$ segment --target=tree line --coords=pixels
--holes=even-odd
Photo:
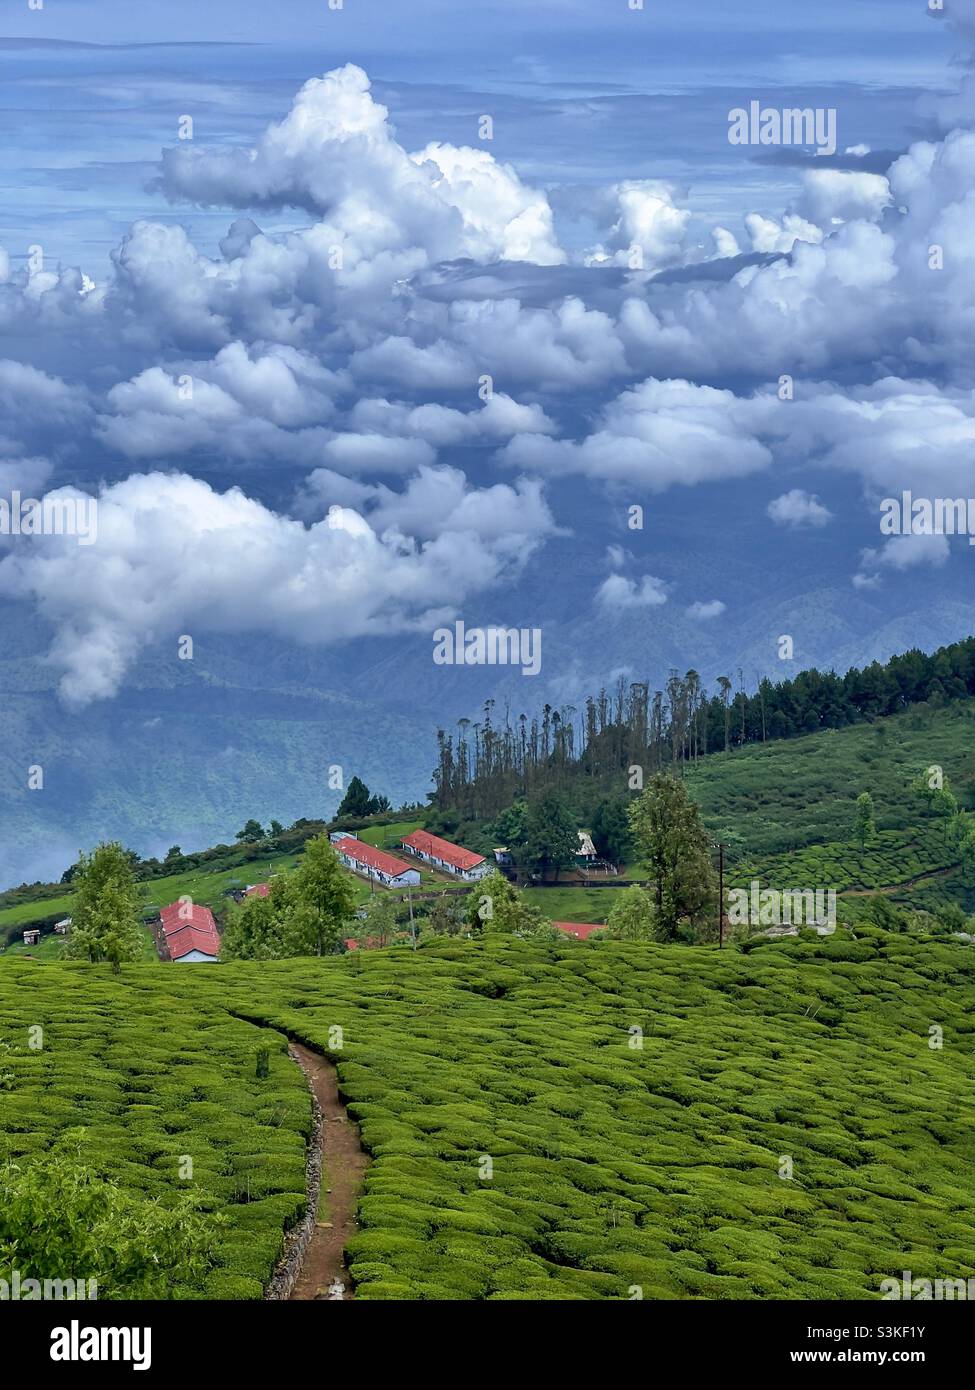
[[[616,783],[636,766],[646,778],[666,770],[674,772],[712,752],[728,753],[747,744],[783,739],[879,718],[923,702],[936,706],[975,693],[975,638],[970,637],[927,654],[917,649],[840,674],[811,669],[776,683],[764,677],[750,693],[745,690],[742,672],[717,678],[716,689],[709,691],[696,670],[671,670],[662,690],[621,677],[611,689],[603,688],[578,705],[544,705],[540,713],[512,715],[509,704],[499,713],[495,700],[486,701],[480,720],[462,719],[453,733],[439,728],[432,803],[437,810],[455,812],[461,819],[491,820],[518,798]]]

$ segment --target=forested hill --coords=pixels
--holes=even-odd
[[[746,692],[739,678],[721,677],[710,692],[693,669],[682,675],[672,669],[663,689],[652,690],[649,682],[620,679],[612,690],[601,689],[578,706],[545,707],[534,714],[499,709],[489,700],[479,721],[462,720],[453,734],[439,729],[434,803],[438,810],[456,813],[463,820],[489,820],[520,796],[531,798],[549,791],[578,792],[587,800],[596,789],[626,788],[631,769],[639,768],[644,776],[668,769],[685,771],[708,755],[873,721],[922,704],[933,710],[975,693],[975,638],[970,637],[927,654],[918,649],[841,674],[811,669],[779,682],[763,680],[753,692]]]

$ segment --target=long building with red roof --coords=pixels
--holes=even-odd
[[[333,847],[341,862],[358,873],[390,887],[400,888],[419,885],[421,880],[419,871],[393,856],[352,836],[347,836],[334,842]]]
[[[484,857],[462,847],[458,846],[422,829],[418,829],[403,837],[402,846],[435,868],[443,870],[468,881],[477,881],[487,873],[489,867]]]

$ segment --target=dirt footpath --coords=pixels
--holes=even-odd
[[[304,1254],[290,1298],[294,1300],[331,1299],[351,1300],[353,1295],[345,1268],[343,1254],[346,1243],[356,1231],[355,1210],[369,1159],[360,1145],[358,1128],[349,1118],[339,1098],[337,1073],[334,1065],[322,1056],[293,1041],[290,1049],[304,1072],[322,1111],[322,1181],[318,1217]]]

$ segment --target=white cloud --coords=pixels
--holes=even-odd
[[[688,606],[686,614],[694,620],[705,621],[718,617],[726,611],[726,606],[723,601],[715,599],[708,601],[697,601]]]
[[[621,546],[617,544],[610,544],[606,550],[606,561],[608,566],[613,569],[621,569],[630,557],[627,551]]]
[[[601,607],[611,611],[626,610],[660,606],[667,602],[667,584],[660,579],[646,574],[638,581],[613,573],[598,588],[595,595],[596,601]]]
[[[252,149],[202,149],[187,143],[164,152],[160,187],[171,199],[244,208],[299,207],[319,217],[352,259],[371,259],[382,252],[413,247],[422,249],[432,261],[462,256],[483,260],[526,260],[545,265],[562,263],[566,257],[555,241],[551,210],[545,195],[524,185],[512,167],[498,164],[487,151],[434,142],[412,155],[394,140],[386,108],[373,99],[367,74],[350,63],[303,84],[286,118],[268,127]]]
[[[823,527],[833,514],[820,503],[817,497],[801,489],[792,489],[773,500],[767,507],[767,514],[776,524],[794,526],[809,525],[815,527]]]
[[[675,484],[688,485],[743,476],[770,466],[771,452],[754,437],[757,420],[776,411],[772,399],[742,400],[729,391],[698,385],[687,381],[651,379],[622,394],[603,409],[600,426],[580,443],[519,435],[499,452],[502,463],[547,473],[577,472],[601,479],[638,484],[659,492]]]
[[[74,708],[114,695],[144,648],[150,641],[172,641],[184,633],[199,639],[212,632],[266,632],[313,644],[427,628],[452,615],[459,602],[515,573],[551,521],[537,487],[488,489],[473,502],[452,479],[451,513],[429,540],[415,540],[391,526],[381,535],[358,512],[339,506],[311,525],[275,513],[235,488],[221,494],[186,474],[139,474],[102,489],[98,502],[98,543],[79,548],[72,537],[25,537],[0,563],[0,595],[31,600],[55,632],[48,659],[61,674],[59,693]],[[408,492],[399,504],[401,517],[417,498]],[[435,490],[421,477],[427,503]]]
[[[803,180],[803,192],[798,209],[801,215],[812,223],[827,227],[834,222],[855,219],[876,221],[891,203],[890,185],[884,176],[859,170],[818,169],[806,171]]]
[[[821,242],[824,234],[821,228],[794,214],[786,214],[780,222],[757,213],[748,213],[744,220],[750,238],[752,251],[766,253],[790,253],[798,240],[817,244]]]
[[[682,262],[686,255],[685,241],[691,212],[676,206],[674,200],[675,189],[671,184],[656,180],[627,180],[612,186],[599,198],[599,205],[606,220],[605,241],[587,255],[587,263],[596,265],[609,263],[633,269],[658,270]],[[633,251],[639,251],[642,264],[633,264]]]
[[[898,572],[921,566],[941,567],[947,562],[950,553],[948,537],[944,535],[908,535],[891,538],[878,548],[865,549],[861,555],[861,571],[853,578],[858,587],[877,587],[880,577],[877,572],[878,568],[888,568]]]

